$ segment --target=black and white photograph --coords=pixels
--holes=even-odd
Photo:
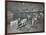
[[[24,1],[26,2],[22,1],[16,1],[14,2],[11,1],[7,2],[7,33],[18,33],[31,32],[29,33],[38,32],[44,32],[44,3],[40,2],[28,2]]]

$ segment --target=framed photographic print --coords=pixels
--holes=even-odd
[[[5,27],[6,29],[5,30],[9,35],[11,33],[12,34],[25,33],[35,33],[44,32],[44,15],[45,17],[44,12],[44,2],[36,2],[24,1],[6,1],[6,14],[5,12],[6,17],[6,21],[5,25],[6,23]]]

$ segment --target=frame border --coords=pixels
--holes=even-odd
[[[5,35],[10,34],[23,34],[34,33],[41,33],[45,32],[45,5],[44,7],[45,3],[43,2],[38,2],[26,1],[9,1],[5,0]],[[44,16],[43,17],[43,31],[31,32],[26,32],[14,33],[7,33],[7,3],[10,2],[15,2],[26,3],[32,3],[39,4],[43,4],[43,10],[44,8],[43,12]]]

